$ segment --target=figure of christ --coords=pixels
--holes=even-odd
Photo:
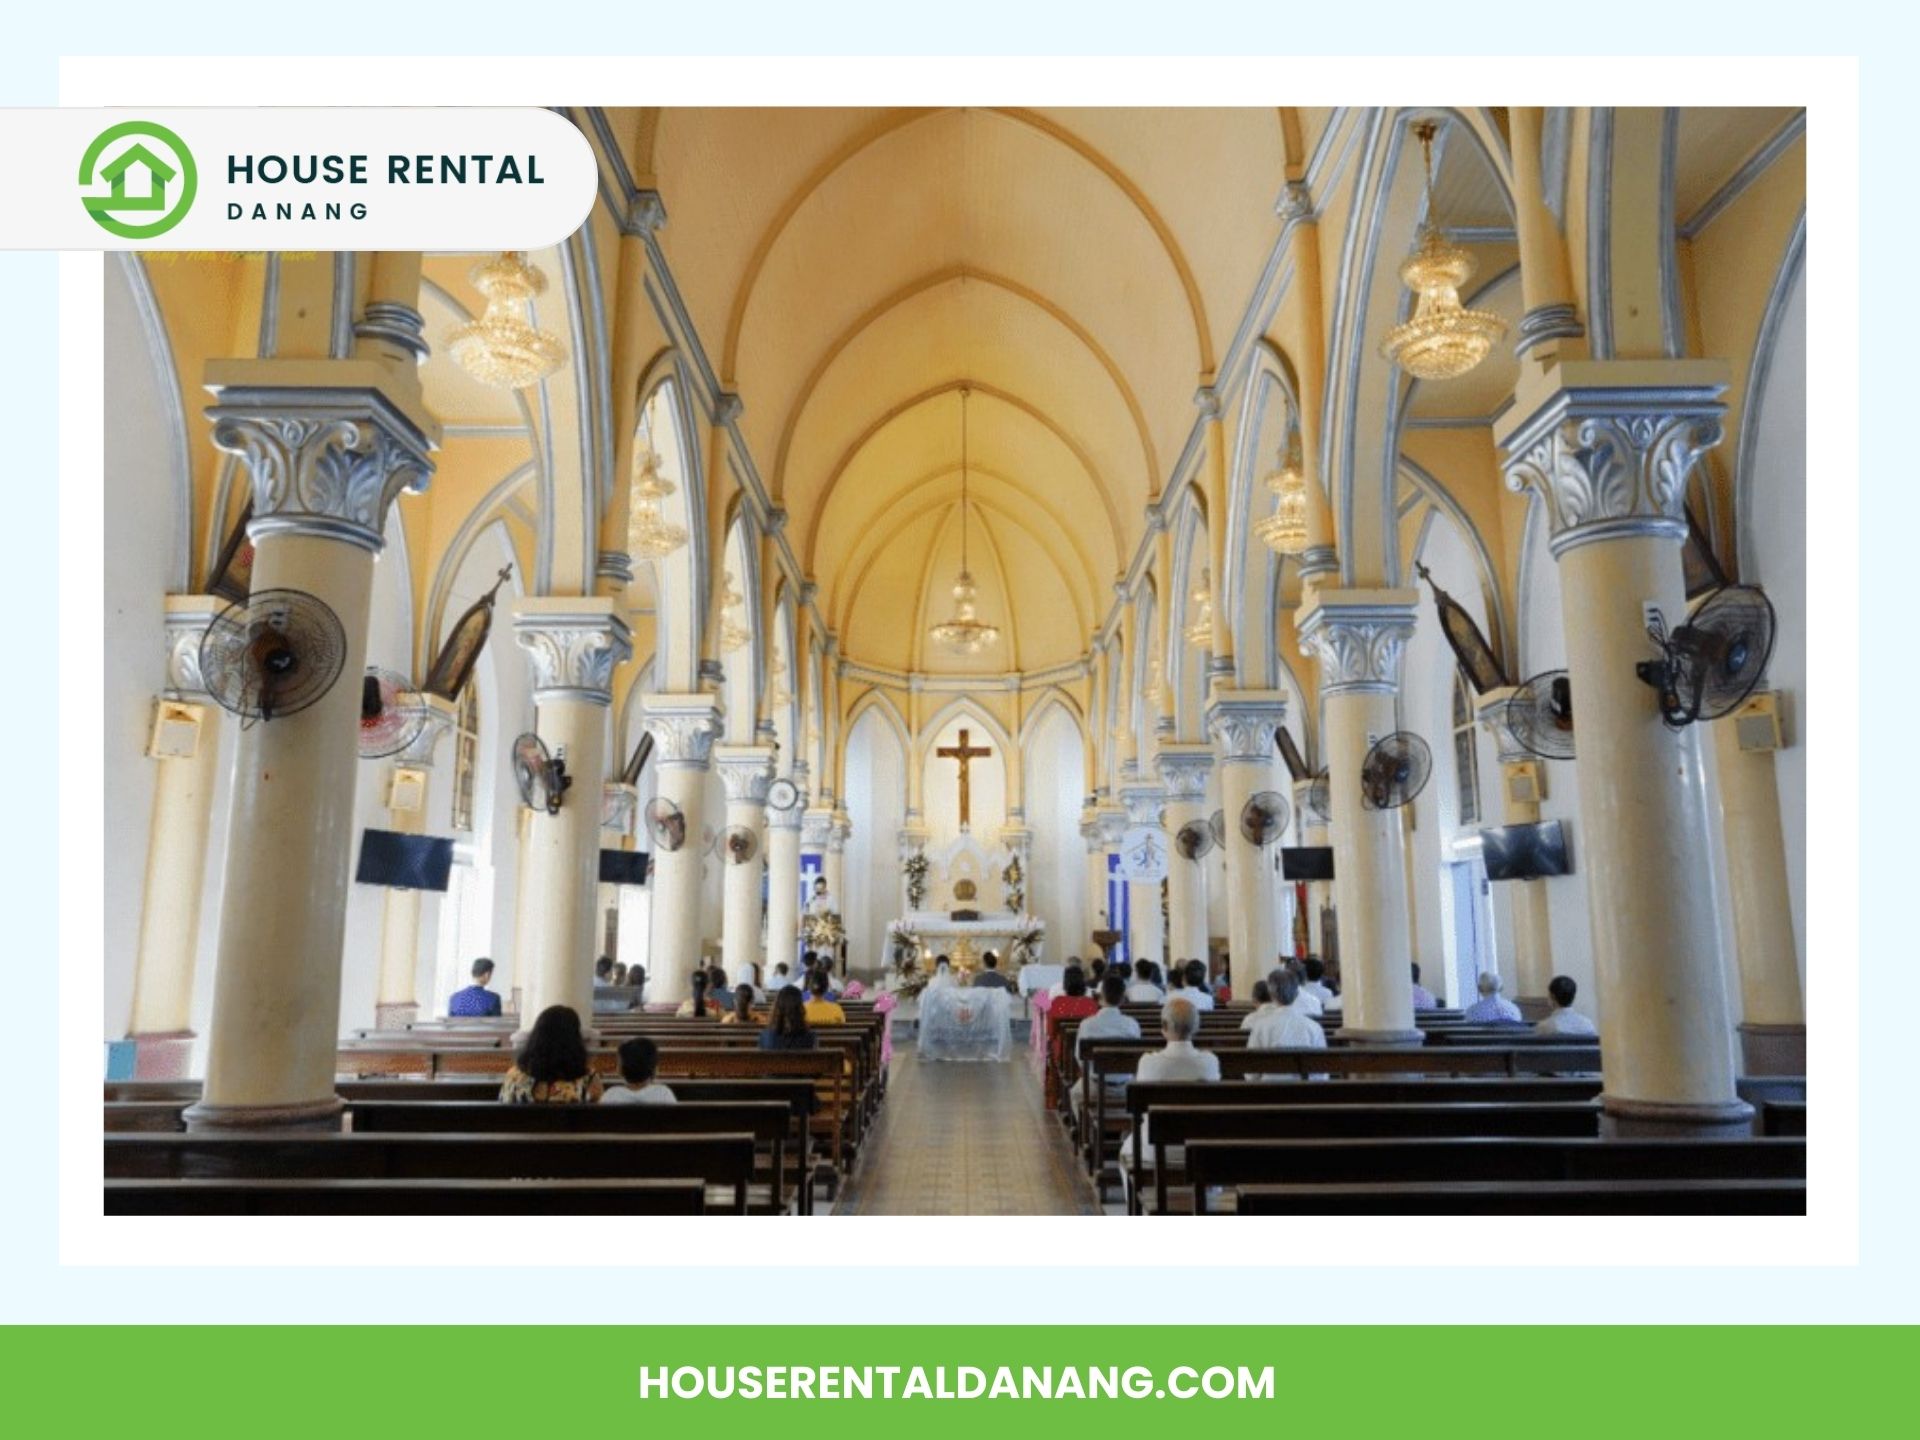
[[[957,746],[938,747],[935,752],[939,757],[955,759],[958,763],[959,821],[962,832],[970,830],[970,761],[975,758],[985,758],[992,753],[989,746],[972,747],[970,743],[970,729],[963,727],[959,732]]]

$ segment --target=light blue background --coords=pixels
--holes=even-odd
[[[1897,783],[1883,774],[1863,797],[1861,891],[1881,899],[1862,914],[1862,1264],[1839,1269],[1547,1270],[1486,1275],[1475,1257],[1507,1254],[1498,1220],[1454,1231],[1460,1270],[1216,1273],[1201,1296],[1187,1273],[1130,1270],[1127,1256],[1151,1247],[1246,1243],[1230,1224],[1184,1232],[1089,1222],[1078,1235],[1112,1262],[1103,1271],[1036,1271],[1016,1220],[1008,1223],[1008,1267],[931,1272],[910,1267],[850,1279],[843,1269],[789,1272],[717,1295],[700,1271],[659,1271],[621,1279],[536,1271],[62,1270],[55,1260],[54,984],[60,957],[53,846],[56,772],[33,749],[58,742],[52,715],[15,723],[8,787],[7,1134],[0,1198],[0,1318],[8,1321],[499,1320],[549,1312],[569,1320],[820,1321],[1286,1322],[1290,1298],[1307,1297],[1317,1320],[1858,1321],[1920,1318],[1915,1247],[1915,920],[1897,898],[1912,892],[1915,695],[1911,676],[1920,622],[1911,584],[1915,468],[1895,429],[1912,409],[1912,350],[1895,348],[1913,301],[1914,177],[1920,133],[1912,112],[1911,40],[1861,16],[1890,15],[1890,6],[1746,4],[1719,21],[1705,8],[1618,0],[1603,7],[1527,5],[1508,26],[1486,24],[1498,6],[1468,7],[1458,42],[1478,54],[1512,36],[1529,48],[1578,54],[1727,53],[1742,40],[1768,40],[1785,52],[1861,54],[1864,283],[1881,301],[1864,316],[1861,414],[1899,419],[1866,428],[1862,453],[1862,748],[1870,755],[1901,754]],[[1122,4],[1076,7],[984,0],[964,8],[738,2],[715,6],[452,4],[431,18],[394,4],[339,0],[322,7],[85,4],[19,7],[0,51],[0,105],[54,105],[59,53],[352,53],[374,34],[383,53],[452,54],[472,35],[522,35],[550,53],[617,53],[649,44],[664,50],[872,54],[1001,49],[1025,54],[1350,53],[1432,33],[1436,5]],[[57,653],[48,598],[56,589],[52,548],[29,540],[56,528],[57,282],[51,255],[0,255],[8,343],[0,346],[0,392],[9,404],[7,479],[22,522],[5,580],[18,715],[34,716],[61,663],[94,667],[96,655]],[[816,1247],[824,1267],[862,1232],[823,1221],[769,1235]],[[1538,81],[1552,64],[1491,61],[1470,77],[1482,98],[1501,100],[1503,75]],[[449,1223],[444,1254],[466,1246],[516,1248],[511,1227]],[[1845,556],[1814,555],[1815,576],[1831,586],[1857,583]],[[1814,417],[1813,494],[1854,482],[1822,466]],[[1816,262],[1813,304],[1852,307],[1858,299],[1821,283]],[[642,103],[646,68],[635,66],[633,93],[554,98]],[[1849,960],[1824,951],[1815,933],[1810,976]],[[1276,100],[1287,96],[1294,60],[1274,62]],[[1854,737],[1831,732],[1817,743],[1850,753]],[[62,766],[96,766],[97,755],[70,753]],[[1250,1271],[1285,1254],[1248,1253]]]

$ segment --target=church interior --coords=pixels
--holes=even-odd
[[[106,260],[105,1131],[108,1213],[990,1214],[1805,1213],[1806,112],[1771,108],[1353,108],[567,109],[600,169],[592,216],[559,246],[527,253],[116,254]],[[572,1010],[598,1093],[622,1087],[630,1041],[647,1040],[675,1105],[499,1104],[538,1017]],[[805,1048],[773,1049],[780,986],[816,954],[825,983]],[[1250,1045],[1283,983],[1321,994],[1314,1047]],[[1150,988],[1113,1002],[1132,1035],[1079,1043],[1101,999],[1099,969]],[[935,1015],[986,1050],[943,1064],[929,1049]],[[750,996],[730,1027],[705,992]],[[449,1009],[478,983],[490,1012]]]

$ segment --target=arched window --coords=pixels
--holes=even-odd
[[[1456,672],[1452,706],[1452,725],[1456,778],[1458,824],[1462,827],[1479,825],[1481,818],[1476,738],[1476,719],[1465,676]]]
[[[451,822],[455,832],[471,834],[474,828],[474,802],[478,752],[479,708],[477,694],[477,678],[470,677],[461,694],[455,717],[454,784],[452,799]]]

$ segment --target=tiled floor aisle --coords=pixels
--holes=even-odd
[[[848,1214],[964,1215],[1099,1214],[1092,1191],[1059,1123],[1044,1111],[1039,1081],[1022,1046],[1006,1064],[921,1063],[911,1043],[898,1047],[881,1118],[835,1211]]]

